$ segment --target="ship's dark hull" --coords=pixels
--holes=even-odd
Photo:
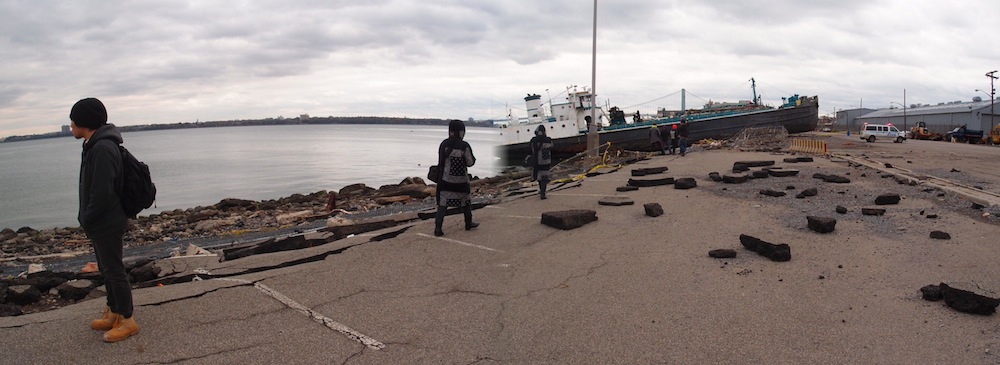
[[[783,126],[791,133],[800,133],[815,130],[818,123],[818,104],[813,97],[810,102],[791,108],[783,108],[698,120],[689,122],[689,140],[693,142],[704,139],[723,139],[731,137],[748,127]],[[629,150],[651,151],[652,147],[649,141],[649,125],[626,128],[600,131],[600,144],[611,142],[613,147]],[[581,134],[576,136],[553,139],[553,150],[557,157],[571,156],[586,150],[587,142],[587,134]],[[507,165],[519,165],[530,152],[530,145],[526,143],[499,146],[498,156],[505,159]]]

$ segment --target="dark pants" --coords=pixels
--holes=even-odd
[[[680,153],[683,157],[686,153],[687,141],[687,137],[681,137],[679,140],[680,149]]]
[[[448,207],[438,205],[435,217],[435,227],[436,231],[442,231],[443,222],[444,218],[447,214]],[[462,206],[465,220],[466,227],[471,226],[473,221],[472,218],[472,206],[471,202],[463,207]]]
[[[119,314],[126,318],[130,318],[133,313],[133,305],[131,289],[123,261],[123,230],[99,236],[93,236],[88,233],[88,237],[92,243],[99,269],[105,281],[105,287],[107,294],[107,304],[113,313]]]

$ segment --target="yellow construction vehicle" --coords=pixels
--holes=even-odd
[[[986,143],[990,145],[1000,145],[1000,123],[999,125],[994,126],[993,130],[985,137]]]
[[[925,122],[918,122],[917,125],[911,128],[911,138],[921,140],[933,140],[938,141],[943,139],[942,134],[933,132],[927,130]]]

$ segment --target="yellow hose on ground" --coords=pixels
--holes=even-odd
[[[598,147],[598,151],[602,147],[607,147],[602,155],[602,159],[601,163],[595,166],[590,169],[585,173],[570,177],[562,179],[554,180],[553,183],[561,183],[578,181],[586,178],[588,174],[592,173],[597,170],[604,168],[614,168],[616,169],[621,168],[622,164],[612,165],[607,165],[608,153],[610,150],[611,142],[607,142],[607,143]]]

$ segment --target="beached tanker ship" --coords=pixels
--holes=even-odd
[[[601,143],[611,142],[613,147],[631,150],[650,151],[649,129],[652,125],[677,124],[684,118],[689,122],[689,142],[710,138],[724,139],[735,135],[747,127],[782,126],[790,133],[800,133],[814,130],[818,123],[818,96],[808,97],[796,95],[783,99],[784,103],[777,108],[762,105],[755,92],[753,101],[738,103],[707,103],[703,109],[692,109],[653,118],[640,119],[637,115],[632,122],[626,122],[623,111],[613,107],[606,113],[598,106],[596,112],[600,139]],[[588,89],[579,90],[574,87],[567,90],[566,103],[550,104],[551,115],[545,114],[540,94],[529,94],[525,99],[528,117],[509,120],[509,124],[501,129],[502,141],[497,155],[504,159],[504,164],[517,165],[530,153],[529,142],[538,126],[545,125],[548,136],[552,138],[556,155],[566,157],[586,150],[593,96]]]

